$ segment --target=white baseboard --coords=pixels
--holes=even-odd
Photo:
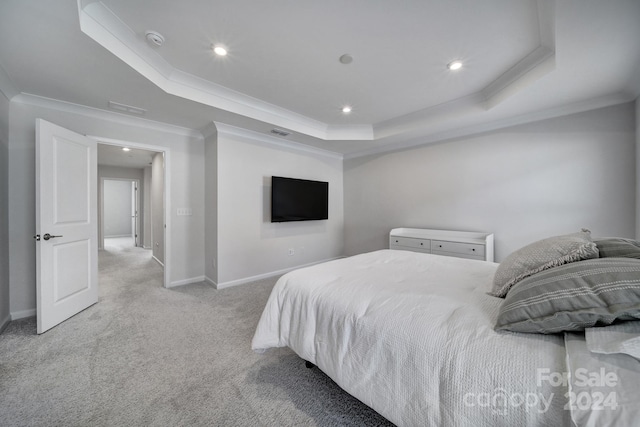
[[[30,309],[28,310],[24,310],[15,312],[11,312],[11,321],[29,317],[36,316],[36,309]]]
[[[214,287],[215,288],[217,288],[217,283],[212,279],[205,275],[204,282]]]
[[[143,249],[147,249],[148,250],[152,249],[151,246],[142,246]]]
[[[205,280],[205,276],[198,276],[196,277],[190,278],[172,282],[170,283],[169,288],[180,286],[182,286],[190,284],[204,282]]]
[[[105,235],[104,238],[132,238],[135,236],[129,235],[108,235],[110,236]]]
[[[163,261],[162,263],[157,257],[153,256],[152,257],[153,261],[154,260],[163,267],[164,267]]]
[[[255,281],[273,277],[282,275],[288,272],[302,268],[338,259],[342,258],[344,257],[336,257],[334,258],[327,259],[293,267],[249,277],[234,280],[220,283],[216,283],[210,279],[208,279],[209,283],[213,284],[217,289],[222,289],[230,287],[249,283]]]
[[[4,320],[0,321],[0,334],[3,332],[10,322],[11,320],[11,315],[9,314]]]

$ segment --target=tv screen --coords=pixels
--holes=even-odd
[[[328,182],[324,182],[290,178],[272,176],[271,201],[271,222],[307,221],[310,220],[323,220],[328,219]]]

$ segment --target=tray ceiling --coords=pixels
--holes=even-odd
[[[409,0],[401,2],[282,0],[263,2],[252,0],[159,2],[151,0],[128,1],[124,0],[39,2],[31,1],[8,1],[0,5],[0,66],[16,91],[106,110],[110,101],[134,107],[126,115],[142,111],[144,118],[196,129],[207,129],[213,121],[265,133],[276,127],[292,132],[286,140],[348,155],[417,144],[545,117],[559,115],[635,99],[640,92],[640,25],[640,2],[629,0],[600,1],[506,0]],[[161,48],[147,42],[144,34],[151,29],[165,37]],[[211,51],[217,43],[226,46],[229,55],[220,58]],[[454,73],[445,66],[453,60],[461,60],[464,66]],[[354,59],[346,65],[338,59],[346,53]],[[354,108],[350,115],[340,112],[345,104]]]

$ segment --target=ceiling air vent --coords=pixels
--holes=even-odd
[[[141,108],[130,106],[123,104],[111,101],[109,101],[108,105],[111,109],[122,112],[138,115],[142,116],[143,115],[148,111],[146,110]]]
[[[283,137],[285,137],[291,134],[292,133],[281,129],[275,128],[270,131],[273,134]]]

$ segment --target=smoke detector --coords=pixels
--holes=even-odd
[[[159,47],[163,45],[165,39],[164,38],[161,34],[155,31],[149,30],[150,31],[146,31],[145,36],[149,44]]]

